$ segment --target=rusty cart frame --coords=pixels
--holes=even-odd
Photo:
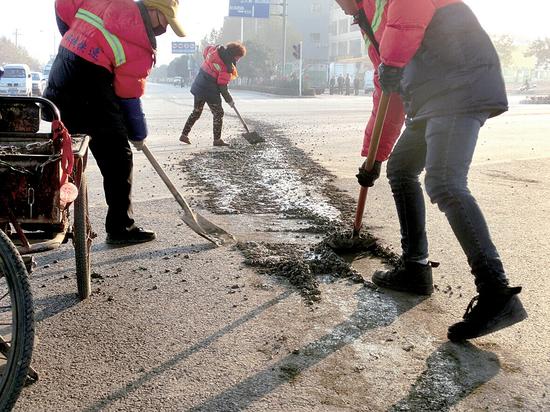
[[[72,238],[75,251],[75,267],[79,299],[86,299],[91,293],[91,276],[90,253],[93,234],[88,213],[88,198],[85,171],[88,153],[89,136],[83,135],[68,135],[61,122],[59,112],[53,103],[46,99],[37,97],[0,97],[0,410],[8,410],[12,407],[28,377],[36,379],[37,375],[30,367],[34,334],[33,303],[28,278],[34,266],[33,254],[55,249]],[[79,191],[72,208],[63,202],[60,183],[63,179],[75,185]],[[52,122],[52,129],[49,133],[40,131],[40,121],[42,117]],[[65,162],[68,158],[72,167],[67,168]]]

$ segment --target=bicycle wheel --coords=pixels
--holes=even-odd
[[[76,271],[78,295],[81,300],[88,298],[91,292],[91,270],[90,253],[92,241],[92,235],[91,226],[89,221],[88,208],[88,201],[86,176],[82,174],[79,192],[78,196],[74,203],[74,217],[73,240],[75,251]]]
[[[0,231],[0,411],[9,411],[15,403],[25,383],[31,361],[34,338],[34,319],[32,295],[28,279],[28,274],[23,261],[16,248],[4,232]]]

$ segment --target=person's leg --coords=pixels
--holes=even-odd
[[[424,198],[421,185],[418,177],[424,169],[426,152],[425,133],[425,121],[407,125],[407,126],[392,152],[387,165],[387,174],[394,199],[400,224],[401,236],[402,257],[404,261],[424,262],[428,257],[428,243],[425,228],[425,209]]]
[[[426,133],[427,148],[426,171],[426,190],[432,202],[437,204],[440,210],[444,212],[458,241],[467,257],[479,294],[470,304],[462,320],[449,328],[448,336],[451,341],[458,341],[478,337],[496,331],[525,319],[527,315],[517,295],[521,291],[520,287],[514,288],[510,287],[500,258],[496,248],[491,239],[485,218],[475,199],[468,188],[467,179],[480,128],[489,115],[481,113],[431,118],[428,122]]]
[[[213,117],[213,130],[214,146],[227,146],[227,144],[222,140],[221,136],[223,124],[224,111],[221,103],[215,103],[207,102],[208,105],[212,113]]]
[[[466,255],[479,291],[485,287],[507,286],[508,283],[500,257],[491,239],[485,218],[478,204],[468,188],[467,179],[480,128],[487,118],[489,114],[472,114],[431,118],[427,123],[426,137],[428,148],[427,152],[425,184],[427,192],[432,202],[438,205],[439,209],[444,212],[454,233]]]
[[[183,129],[179,140],[184,143],[189,144],[191,143],[188,136],[192,128],[196,122],[201,116],[204,106],[205,100],[198,98],[195,95],[194,102],[194,108],[187,121]]]
[[[387,165],[387,174],[394,198],[401,230],[401,240],[402,252],[401,265],[389,271],[376,271],[372,278],[373,282],[379,286],[422,295],[428,295],[433,292],[432,265],[428,260],[428,245],[425,227],[425,204],[419,177],[424,167],[426,150],[425,135],[425,122],[418,122],[414,124],[408,124],[393,151]]]

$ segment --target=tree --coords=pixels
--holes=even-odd
[[[205,36],[201,41],[201,49],[203,49],[209,45],[218,44],[222,36],[222,29],[217,30],[213,28],[209,35]]]
[[[268,19],[244,19],[244,36],[245,42],[251,42],[255,43],[257,47],[263,48],[266,52],[275,69],[280,68],[282,61],[282,18],[273,17]],[[224,22],[220,37],[219,42],[224,43],[239,40],[241,33],[241,18],[227,17]],[[292,61],[292,44],[296,44],[303,40],[298,32],[289,24],[287,27],[286,56],[287,62]]]
[[[167,74],[168,65],[162,65],[152,69],[151,73],[150,78],[153,81],[160,81],[165,78],[169,76]]]
[[[534,41],[530,44],[525,56],[532,56],[536,57],[538,65],[544,68],[550,68],[550,38],[546,37],[548,38],[542,39],[538,39]]]
[[[40,67],[40,63],[35,59],[30,56],[27,50],[21,47],[16,47],[14,43],[3,36],[0,40],[0,65],[12,63],[28,64],[31,69],[38,71]]]
[[[509,35],[502,35],[492,39],[500,59],[501,63],[503,67],[509,67],[512,65],[513,61],[512,55],[515,49],[514,43],[514,39]]]
[[[238,65],[239,75],[244,78],[252,79],[263,78],[268,78],[274,73],[274,65],[269,50],[252,41],[248,41],[244,43],[247,50],[247,53],[245,57],[239,61]]]
[[[188,77],[188,62],[189,58],[187,55],[183,55],[172,60],[169,64],[167,70],[167,75],[170,77],[180,76],[186,78]]]

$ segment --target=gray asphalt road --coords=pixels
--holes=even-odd
[[[189,230],[179,219],[178,208],[142,154],[135,154],[135,213],[139,224],[157,230],[158,241],[132,247],[110,248],[105,245],[102,224],[105,211],[100,176],[93,161],[89,165],[91,213],[97,237],[93,247],[94,293],[88,301],[79,303],[75,296],[74,261],[70,245],[38,257],[38,266],[32,278],[37,320],[37,339],[33,365],[42,379],[25,389],[15,409],[22,411],[164,410],[169,411],[331,411],[358,410],[471,411],[550,410],[549,250],[550,174],[549,106],[520,106],[518,97],[511,97],[511,112],[489,122],[482,133],[469,181],[486,215],[494,238],[513,283],[525,286],[522,298],[530,316],[526,322],[462,346],[448,343],[445,336],[447,326],[460,318],[475,290],[463,255],[443,216],[434,206],[428,205],[428,227],[432,258],[442,264],[433,274],[439,290],[429,299],[415,299],[402,294],[377,291],[328,274],[317,279],[322,299],[310,307],[287,279],[267,275],[246,264],[240,252],[232,247],[215,248]],[[232,146],[228,149],[211,148],[210,115],[206,112],[193,131],[189,147],[176,140],[193,103],[187,89],[152,84],[144,100],[150,128],[149,146],[194,207],[244,241],[252,240],[301,246],[314,243],[323,234],[301,228],[325,218],[346,219],[346,208],[352,210],[358,190],[355,180],[364,125],[372,106],[369,97],[324,96],[313,99],[288,99],[235,91],[234,96],[241,112],[267,139],[266,145],[250,146],[240,137],[240,125],[228,106],[224,134]],[[383,178],[370,192],[365,217],[367,230],[398,252],[398,226],[387,182]],[[368,280],[373,270],[382,266],[380,260],[366,257],[355,261],[352,266]]]

